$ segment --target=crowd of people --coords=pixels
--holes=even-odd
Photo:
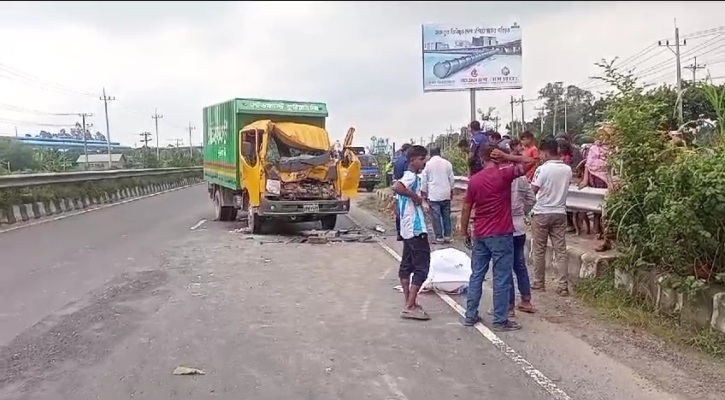
[[[606,163],[606,146],[599,141],[583,151],[569,143],[564,135],[546,138],[537,146],[534,135],[527,131],[514,138],[491,131],[483,132],[477,120],[470,123],[471,139],[461,141],[458,147],[468,155],[469,181],[460,218],[460,229],[471,252],[472,270],[468,287],[464,325],[472,326],[481,321],[479,310],[485,276],[490,268],[492,272],[493,293],[492,326],[497,331],[514,331],[522,328],[513,318],[517,311],[533,314],[532,291],[546,291],[545,267],[547,242],[551,242],[554,254],[555,290],[559,296],[569,296],[567,265],[566,233],[580,223],[578,216],[567,212],[566,203],[569,187],[574,176],[581,176],[581,185],[604,187],[610,185]],[[399,274],[405,297],[405,305],[401,313],[402,318],[425,320],[430,318],[417,301],[417,295],[429,272],[431,243],[450,243],[452,239],[451,212],[454,184],[453,167],[449,161],[441,157],[440,149],[404,144],[393,164],[393,189],[397,197],[396,226],[398,240],[403,242],[403,253]],[[529,217],[532,239],[533,277],[529,277],[524,249],[526,241],[525,225]],[[429,238],[425,215],[430,217],[435,238]],[[520,300],[516,303],[514,275]]]

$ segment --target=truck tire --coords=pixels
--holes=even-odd
[[[230,221],[234,221],[237,216],[237,210],[232,206],[221,206],[221,190],[216,190],[213,197],[215,212],[215,221],[223,221],[221,222]]]
[[[330,215],[322,217],[321,222],[321,226],[323,230],[332,230],[335,228],[337,220],[337,215]]]
[[[252,234],[261,234],[262,231],[263,217],[259,216],[259,215],[254,208],[250,206],[248,209],[248,227]]]
[[[370,185],[366,186],[366,191],[369,192],[373,192],[373,191],[375,187],[375,185]]]

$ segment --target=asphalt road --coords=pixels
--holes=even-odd
[[[417,399],[553,399],[515,362],[474,330],[461,327],[458,314],[434,295],[423,296],[422,303],[434,319],[421,323],[398,319],[403,296],[395,290],[397,263],[375,243],[313,245],[288,242],[288,238],[271,235],[255,236],[232,232],[240,223],[199,222],[213,214],[203,187],[197,186],[49,223],[0,234],[0,399],[206,399]],[[679,399],[657,391],[617,363],[592,353],[591,349],[545,324],[525,321],[523,331],[500,336],[520,351],[574,399]],[[176,376],[171,373],[180,364],[205,370],[205,376]],[[285,226],[272,233],[292,234],[311,225]],[[376,221],[358,210],[352,216],[368,225]],[[352,227],[349,219],[341,218],[337,227]]]

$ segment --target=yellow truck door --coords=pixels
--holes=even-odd
[[[361,164],[355,153],[348,148],[352,145],[355,128],[350,127],[345,137],[343,144],[343,154],[342,159],[338,164],[338,183],[343,195],[349,198],[356,196],[358,189],[361,171]]]

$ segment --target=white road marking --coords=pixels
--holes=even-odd
[[[392,271],[393,267],[392,266],[388,268],[387,268],[379,278],[381,280],[382,280],[386,279],[388,274]]]
[[[367,320],[369,311],[370,304],[372,300],[372,294],[368,294],[368,295],[363,304],[361,308],[361,316],[362,320]]]
[[[190,227],[190,230],[195,230],[202,226],[206,221],[206,219],[203,219],[194,225],[195,226]]]
[[[387,374],[383,374],[382,377],[388,387],[392,393],[399,400],[409,400],[407,396],[398,388],[394,378]]]
[[[123,200],[118,202],[100,205],[96,207],[69,213],[64,213],[55,217],[47,219],[19,225],[0,230],[0,234],[17,230],[33,226],[41,225],[47,223],[60,220],[79,215],[101,210],[112,207],[155,196],[183,189],[200,184],[199,183],[183,186],[155,193]]]
[[[516,364],[533,380],[556,400],[572,400],[572,398],[562,390],[558,386],[502,340],[492,331],[479,322],[475,326],[477,331]],[[465,317],[465,309],[446,293],[435,292],[439,298],[440,298],[461,316]],[[400,263],[401,257],[398,253],[379,238],[377,238],[377,243],[396,260]],[[347,217],[356,225],[362,227],[362,225],[348,214]],[[383,375],[390,388],[389,378],[395,384],[389,376]]]

